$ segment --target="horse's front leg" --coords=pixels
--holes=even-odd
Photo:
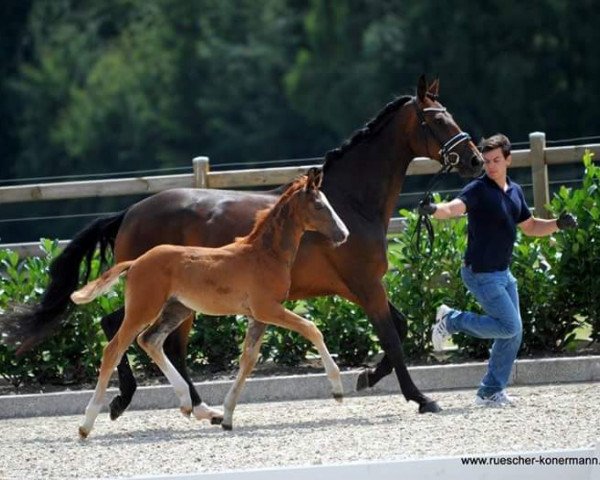
[[[248,318],[248,326],[240,359],[239,371],[235,380],[225,398],[222,428],[228,430],[232,430],[232,424],[233,412],[237,404],[240,395],[243,389],[246,379],[252,371],[258,359],[263,336],[267,325],[252,318]]]
[[[357,379],[356,388],[357,391],[372,387],[380,381],[384,377],[393,372],[393,366],[388,356],[384,352],[383,356],[374,368],[368,367],[362,370],[359,374]],[[390,309],[392,320],[400,338],[401,342],[405,341],[408,330],[406,316],[396,308],[392,303],[388,301],[388,305]]]
[[[407,401],[414,401],[419,404],[419,413],[431,412],[435,413],[441,410],[437,402],[422,394],[412,380],[406,366],[400,337],[395,327],[383,284],[379,280],[378,282],[360,286],[356,294],[360,304],[372,323],[381,345],[390,364],[395,369],[402,393]]]

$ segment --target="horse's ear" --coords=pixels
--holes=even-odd
[[[428,92],[432,94],[433,96],[438,97],[439,95],[439,78],[436,78],[431,84],[428,89]]]
[[[423,74],[419,77],[417,85],[417,97],[419,101],[423,102],[427,93],[427,83],[425,74]]]

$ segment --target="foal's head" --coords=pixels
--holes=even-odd
[[[295,211],[296,218],[301,222],[306,230],[319,232],[332,241],[336,246],[345,242],[349,234],[347,227],[332,207],[324,193],[320,189],[323,174],[321,168],[311,168],[299,181],[299,189],[290,200],[290,208]]]

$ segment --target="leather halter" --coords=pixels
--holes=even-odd
[[[416,96],[413,103],[415,107],[416,113],[421,125],[441,146],[439,153],[442,159],[442,167],[433,177],[422,199],[431,201],[431,193],[441,174],[446,173],[459,164],[460,160],[460,155],[454,151],[461,143],[472,140],[469,134],[461,131],[446,141],[442,141],[434,130],[426,120],[425,115],[429,113],[443,113],[447,111],[445,107],[430,107],[421,109],[418,104]],[[421,230],[425,227],[431,252],[435,238],[433,226],[428,215],[419,215],[415,229],[411,237],[415,242],[415,246],[418,253],[421,253]],[[438,96],[429,92],[425,95],[431,100],[436,101]]]
[[[445,142],[441,140],[435,131],[426,120],[425,115],[429,113],[443,113],[447,111],[445,107],[430,107],[421,109],[418,105],[417,99],[415,96],[414,103],[417,116],[421,124],[441,146],[439,153],[442,159],[442,164],[445,168],[446,166],[455,167],[460,161],[460,155],[454,151],[461,143],[471,140],[470,134],[461,131],[446,141]],[[437,100],[437,96],[427,92],[428,99]]]

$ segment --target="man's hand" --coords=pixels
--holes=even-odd
[[[569,229],[573,229],[578,227],[577,221],[575,217],[569,213],[563,212],[556,221],[557,227],[561,230]]]
[[[417,213],[424,216],[427,215],[433,215],[437,209],[437,205],[433,203],[431,197],[430,198],[429,196],[419,202],[417,209]]]

